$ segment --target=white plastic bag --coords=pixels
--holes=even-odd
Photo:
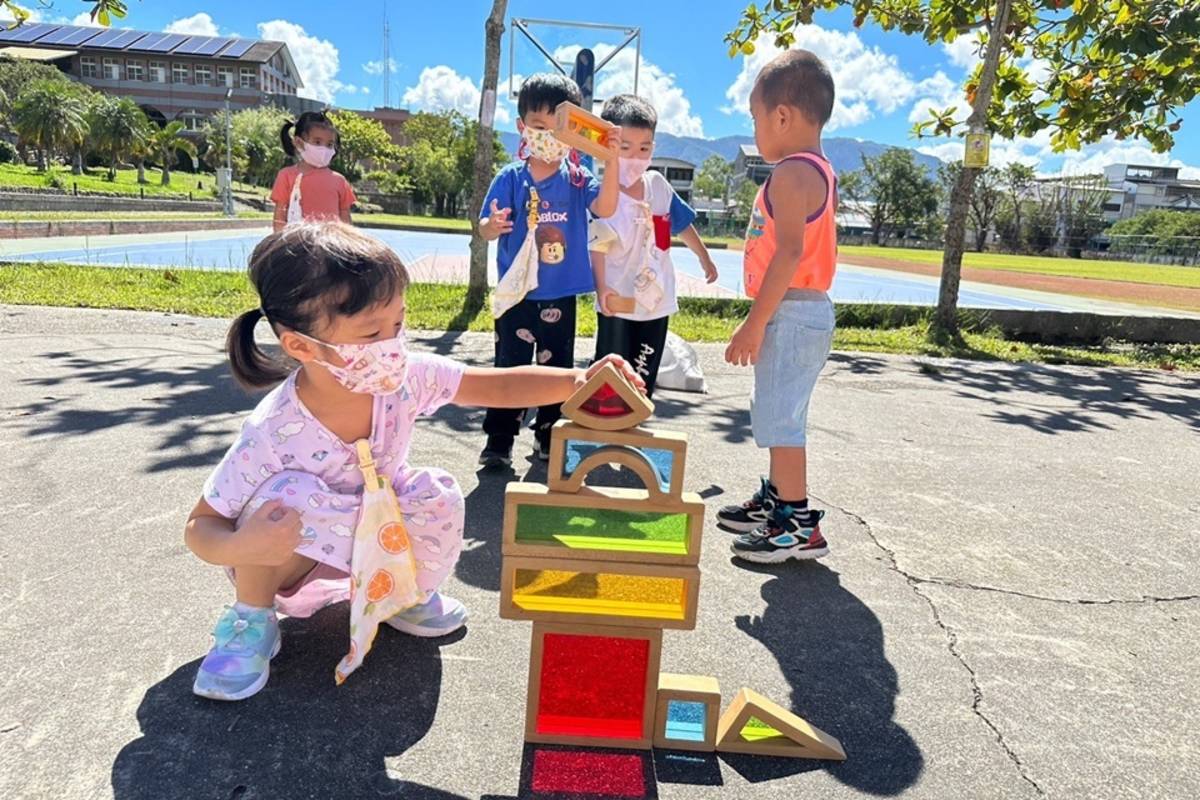
[[[692,346],[676,334],[668,332],[656,383],[657,388],[703,393],[707,393],[707,384],[696,353]]]

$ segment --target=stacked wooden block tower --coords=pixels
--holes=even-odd
[[[845,758],[838,741],[746,688],[720,717],[721,691],[715,678],[661,673],[659,669],[663,629],[694,630],[700,577],[699,560],[705,508],[700,496],[682,490],[687,448],[685,435],[641,428],[654,406],[625,381],[619,370],[607,365],[562,406],[565,418],[552,431],[548,485],[511,482],[506,492],[502,554],[501,617],[533,621],[525,731],[526,742],[645,749],[654,746],[687,750],[773,753],[814,758]],[[592,469],[616,463],[634,472],[645,485],[640,489],[584,485]]]

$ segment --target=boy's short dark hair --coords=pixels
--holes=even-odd
[[[563,75],[551,73],[537,73],[529,77],[522,83],[518,97],[518,114],[523,119],[527,113],[553,112],[561,102],[569,101],[578,105],[582,103],[582,96],[578,87],[573,81]]]
[[[632,127],[648,129],[653,132],[656,128],[657,122],[657,114],[652,105],[644,99],[636,95],[630,94],[618,94],[606,101],[600,114],[601,118],[610,123],[623,127]]]
[[[834,82],[827,67],[819,57],[810,51],[796,49],[781,53],[762,68],[757,77],[755,86],[763,103],[770,109],[783,104],[797,108],[812,122],[823,127],[831,117],[835,96]]]

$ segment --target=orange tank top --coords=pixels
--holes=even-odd
[[[796,266],[789,288],[828,291],[832,283],[836,267],[837,251],[837,233],[835,217],[836,193],[836,176],[829,162],[823,157],[814,153],[803,152],[790,155],[781,161],[801,160],[810,164],[820,172],[826,183],[826,197],[821,207],[807,218],[805,230],[803,253]],[[747,232],[744,253],[744,283],[746,296],[756,297],[777,247],[775,223],[768,197],[769,177],[757,193]]]

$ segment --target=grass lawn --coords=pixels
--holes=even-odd
[[[88,267],[62,264],[13,264],[0,265],[0,303],[156,311],[230,319],[258,302],[244,274],[235,272]],[[873,314],[870,309],[841,307],[835,347],[842,350],[943,356],[1007,361],[1122,366],[1200,371],[1200,346],[1178,345],[1149,346],[1114,343],[1100,347],[1063,347],[1011,341],[992,331],[967,332],[959,342],[939,343],[929,336],[928,316],[909,313],[902,318],[886,313]],[[460,316],[465,287],[434,284],[413,284],[408,294],[409,326],[414,329],[492,331],[492,320],[486,307],[468,321]],[[725,342],[743,317],[746,301],[727,302],[698,298],[680,298],[680,312],[672,318],[671,329],[691,342]],[[578,317],[579,335],[594,335],[596,319],[590,296],[580,297]]]
[[[194,174],[177,171],[171,172],[171,183],[165,187],[160,184],[161,176],[159,169],[149,168],[145,169],[146,184],[137,183],[137,169],[119,169],[115,181],[109,181],[107,168],[100,167],[88,169],[83,175],[73,175],[69,166],[53,165],[44,172],[38,172],[35,167],[15,164],[0,164],[0,190],[7,188],[58,188],[70,192],[75,185],[82,191],[121,195],[139,195],[143,190],[147,196],[162,197],[186,197],[190,191],[195,199],[212,200],[216,176],[209,174]],[[261,193],[269,190],[235,182],[235,189]],[[58,179],[58,187],[52,186],[51,178]]]
[[[131,220],[144,221],[217,220],[226,218],[222,212],[162,212],[110,211],[101,212],[89,211],[16,211],[0,210],[0,222],[27,221],[48,222],[61,221],[124,221]],[[251,211],[238,211],[237,219],[258,219],[269,220],[272,216],[269,212]]]
[[[964,256],[964,266],[977,268],[1060,276],[1097,279],[1192,288],[1200,288],[1200,268],[1146,264],[1130,262],[1062,258],[1056,257],[967,252]],[[921,264],[941,265],[943,251],[871,246],[840,246],[839,253],[843,258],[858,255]]]
[[[402,226],[418,228],[447,229],[459,230],[466,232],[470,232],[470,222],[465,219],[381,213],[358,213],[353,215],[353,220],[356,225],[364,227],[379,226]]]

